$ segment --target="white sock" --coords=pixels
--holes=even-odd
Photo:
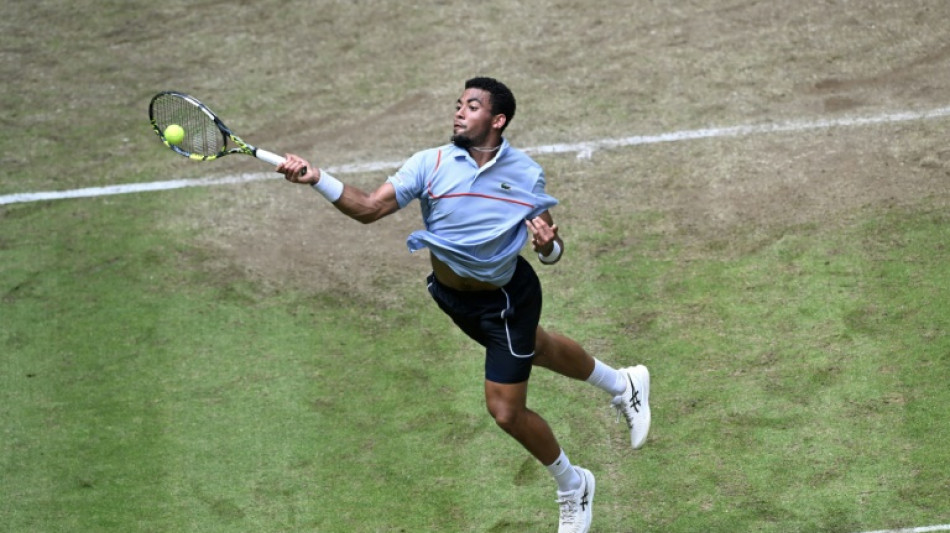
[[[558,491],[563,492],[567,492],[575,490],[581,486],[582,481],[579,475],[570,462],[562,449],[560,455],[554,463],[546,467],[558,484]]]
[[[595,366],[593,371],[590,376],[586,381],[591,384],[600,388],[612,396],[616,396],[622,394],[626,387],[626,383],[622,374],[617,370],[595,358]]]

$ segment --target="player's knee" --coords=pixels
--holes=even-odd
[[[506,432],[511,433],[517,426],[524,409],[518,406],[514,406],[502,403],[489,403],[488,408],[489,413],[493,418],[497,425]]]

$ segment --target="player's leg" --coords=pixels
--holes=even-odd
[[[534,364],[572,378],[585,381],[600,388],[612,396],[612,404],[624,417],[630,430],[632,447],[637,450],[645,443],[651,422],[651,416],[649,404],[649,373],[646,367],[642,365],[617,370],[590,355],[577,343],[571,339],[562,335],[544,330],[538,325],[536,335]]]
[[[527,381],[513,384],[501,383],[485,380],[485,396],[487,409],[498,426],[520,443],[536,458],[544,465],[552,465],[557,459],[561,452],[560,446],[547,422],[539,415],[526,407]]]
[[[498,425],[516,440],[546,467],[558,485],[559,521],[559,532],[572,533],[586,533],[591,525],[595,480],[593,474],[588,470],[571,465],[567,456],[561,448],[549,425],[541,416],[526,407],[527,382],[507,384],[486,380],[485,385],[486,404],[490,413]]]
[[[534,365],[543,367],[571,378],[584,381],[590,378],[595,368],[595,358],[586,352],[578,343],[567,337],[553,332],[549,332],[538,326],[536,330]],[[622,385],[622,381],[618,379],[617,383]],[[615,396],[620,392],[614,392]]]

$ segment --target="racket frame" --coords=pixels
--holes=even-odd
[[[200,161],[211,161],[227,155],[238,153],[252,156],[276,166],[284,162],[285,158],[272,152],[257,147],[245,141],[235,134],[210,108],[193,96],[177,91],[167,90],[156,94],[151,100],[149,106],[149,115],[152,128],[166,146],[181,155],[190,159]],[[170,142],[165,138],[164,133],[158,124],[154,111],[154,105],[157,100],[167,96],[173,96],[184,100],[197,108],[211,119],[222,135],[222,150],[215,154],[210,155],[196,154],[189,152]],[[236,146],[228,149],[228,140],[232,141]]]

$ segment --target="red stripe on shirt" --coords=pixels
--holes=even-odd
[[[427,191],[430,197],[435,200],[448,198],[467,197],[476,197],[507,202],[532,208],[536,205],[529,203],[509,198],[495,196],[479,193],[453,193],[442,195],[435,195],[432,191],[431,186],[432,182],[430,181],[427,186]]]

